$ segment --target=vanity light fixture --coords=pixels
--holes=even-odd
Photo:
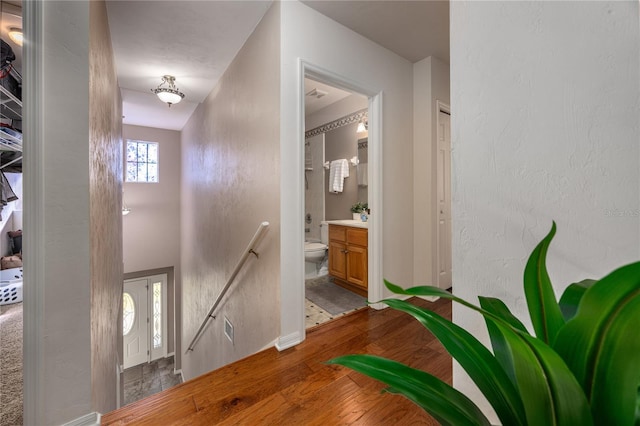
[[[363,119],[359,121],[358,124],[356,132],[358,133],[362,133],[367,132],[367,124],[364,119]]]
[[[8,34],[10,39],[19,46],[23,46],[23,33],[21,28],[10,28]]]
[[[160,100],[168,104],[169,108],[173,104],[179,103],[185,96],[175,85],[175,77],[170,75],[164,75],[162,78],[162,83],[155,89],[150,90],[157,95]],[[166,84],[168,86],[162,86]]]

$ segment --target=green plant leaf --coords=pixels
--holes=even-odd
[[[565,321],[568,321],[574,317],[577,311],[580,301],[586,290],[592,286],[597,281],[590,279],[585,279],[585,280],[569,285],[565,290],[560,298],[559,305]]]
[[[395,361],[371,355],[347,355],[328,361],[328,363],[342,365],[389,385],[392,392],[398,392],[412,401],[429,413],[439,422],[444,425],[490,425],[488,420],[476,405],[464,395],[439,379],[423,371],[411,368]]]
[[[637,392],[640,381],[640,333],[638,333],[638,318],[640,318],[640,261],[617,269],[591,286],[583,295],[575,317],[565,325],[557,337],[554,348],[565,360],[582,386],[590,402],[594,419],[601,419],[603,415],[622,416],[627,420],[615,424],[633,424],[637,402]]]
[[[513,315],[503,301],[499,299],[495,298],[479,296],[480,303],[482,308],[490,312],[499,317],[504,321],[513,327],[514,329],[519,330],[527,334],[529,334],[526,328],[518,318]]]
[[[560,357],[547,345],[526,333],[514,328],[500,317],[436,287],[423,286],[404,289],[385,280],[385,285],[396,294],[437,296],[453,300],[478,312],[490,319],[504,336],[509,355],[513,360],[515,378],[525,409],[528,425],[556,425],[561,426],[588,425],[592,424],[587,402],[582,389]],[[579,417],[572,417],[567,414],[580,413]],[[532,341],[540,344],[535,350]]]
[[[594,420],[591,416],[589,404],[585,395],[580,385],[562,358],[550,347],[540,340],[528,335],[523,335],[524,338],[534,351],[541,364],[552,394],[553,408],[557,425],[571,426],[576,425],[586,426],[594,424]]]
[[[517,386],[517,381],[515,371],[514,362],[506,340],[503,334],[493,321],[485,318],[485,321],[495,357],[502,366],[506,372],[513,384]],[[517,329],[521,329],[526,333],[526,329],[517,318],[513,316],[504,303],[498,299],[479,296],[480,307],[503,319]]]
[[[382,302],[393,308],[410,314],[426,327],[443,345],[448,352],[458,361],[493,407],[502,423],[506,425],[526,425],[526,418],[523,403],[514,385],[500,364],[487,348],[468,332],[432,311],[418,307],[405,301],[394,299],[389,299]]]
[[[546,257],[549,245],[556,231],[556,226],[554,221],[552,227],[549,233],[536,247],[530,256],[525,268],[524,275],[524,289],[530,316],[536,336],[549,345],[553,342],[558,332],[565,322],[557,302],[546,268]]]
[[[638,388],[636,401],[635,420],[634,425],[636,426],[640,426],[640,385]]]
[[[630,425],[638,421],[636,412],[637,408],[637,392],[640,381],[640,334],[638,330],[638,321],[640,317],[640,294],[633,297],[621,308],[612,322],[604,338],[602,349],[598,358],[592,386],[591,405],[594,421],[598,424]]]

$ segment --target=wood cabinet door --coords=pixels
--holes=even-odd
[[[329,241],[329,274],[337,278],[345,280],[347,279],[347,265],[345,251],[346,253],[346,244],[341,242],[333,241]]]
[[[346,265],[347,275],[346,280],[350,283],[366,289],[368,286],[368,276],[367,267],[368,263],[367,252],[367,248],[350,244],[347,248],[347,267]]]

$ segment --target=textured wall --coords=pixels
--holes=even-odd
[[[559,231],[550,248],[548,266],[557,296],[570,283],[586,278],[600,278],[615,267],[638,259],[640,243],[638,210],[639,206],[640,134],[638,126],[639,63],[640,39],[637,2],[451,2],[451,62],[453,169],[453,290],[470,301],[478,294],[501,297],[525,323],[529,323],[522,287],[522,274],[527,257],[555,220]],[[467,310],[454,305],[454,320],[487,341],[483,321]],[[456,366],[453,382],[464,392],[473,388],[468,380]]]
[[[122,351],[121,303],[122,299],[122,220],[121,207],[122,178],[121,99],[114,64],[106,11],[106,4],[102,1],[90,1],[90,8],[89,85],[89,122],[90,224],[91,270],[91,393],[93,410],[104,413],[117,408],[117,383],[116,370]]]
[[[218,311],[218,318],[207,327],[195,350],[183,356],[182,367],[184,377],[188,379],[253,353],[273,343],[279,332],[280,233],[279,88],[279,4],[275,3],[249,38],[210,95],[197,109],[182,132],[182,221],[183,328],[182,343],[186,348],[261,222],[269,221],[271,225],[265,238],[258,247],[260,258],[250,257],[235,281],[225,302]],[[234,324],[235,344],[231,344],[223,334],[224,315]]]
[[[139,126],[123,125],[123,145],[129,139],[159,143],[159,183],[124,183],[124,191],[123,195],[125,203],[133,211],[128,215],[123,217],[123,236],[124,272],[129,273],[170,267],[174,268],[176,294],[180,295],[180,185],[181,175],[180,132]],[[174,352],[174,282],[168,282],[168,325],[169,353]],[[179,369],[180,352],[176,352],[176,365]],[[179,312],[179,300],[175,305]]]

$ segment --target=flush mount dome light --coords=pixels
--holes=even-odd
[[[175,85],[175,77],[170,75],[164,75],[162,78],[162,83],[155,89],[151,89],[153,93],[157,95],[160,100],[166,103],[170,106],[178,103],[185,97],[185,94],[178,90],[178,89]],[[168,86],[162,86],[166,84]]]
[[[9,32],[8,34],[10,39],[19,46],[23,46],[23,33],[21,28],[10,28]]]

